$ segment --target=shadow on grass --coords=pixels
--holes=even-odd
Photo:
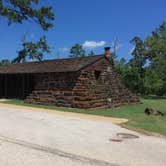
[[[158,96],[148,95],[150,96],[143,95],[145,96],[140,96],[141,98],[146,99],[153,99],[157,100],[166,99],[166,96]]]

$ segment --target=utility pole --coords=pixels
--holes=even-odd
[[[113,49],[113,53],[115,59],[117,55],[117,51],[119,44],[118,43],[118,39],[116,35],[113,41],[113,47],[112,45]]]

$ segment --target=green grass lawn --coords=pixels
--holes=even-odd
[[[27,104],[20,100],[13,100],[3,101],[3,103],[10,104],[26,106],[41,108],[56,110],[70,112],[83,113],[97,115],[111,117],[115,117],[126,118],[130,120],[128,122],[123,124],[123,126],[131,129],[138,130],[142,129],[148,131],[159,133],[165,135],[166,135],[166,117],[154,116],[146,116],[144,113],[145,108],[148,107],[152,107],[158,109],[162,112],[166,114],[166,98],[148,97],[142,97],[141,100],[142,100],[142,104],[137,104],[125,106],[119,108],[115,108],[103,110],[98,110],[94,111],[90,110],[84,110],[69,108],[64,108],[52,106],[45,106],[41,105]]]

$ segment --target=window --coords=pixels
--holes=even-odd
[[[94,75],[95,73],[95,79],[98,80],[101,73],[101,71],[99,71],[95,70]]]

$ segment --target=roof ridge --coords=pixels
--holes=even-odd
[[[90,63],[85,66],[84,66],[77,71],[80,71],[87,68],[88,67],[93,64],[97,62],[103,58],[105,57],[103,56],[98,59]]]
[[[2,66],[0,66],[0,74],[5,74],[22,73],[31,73],[56,72],[64,72],[79,71],[87,67],[96,62],[102,58],[104,58],[104,56],[102,55],[95,55],[93,56],[87,56],[83,57],[71,58],[59,59],[47,60],[40,62],[34,61],[36,62],[28,62],[17,64],[13,64]]]
[[[75,57],[71,57],[59,59],[48,59],[41,61],[31,61],[20,63],[15,63],[6,65],[6,66],[11,65],[25,64],[30,63],[40,63],[45,62],[56,61],[67,60],[80,59],[84,59],[85,57],[85,59],[89,57],[95,57],[100,56],[104,56],[104,54],[99,54],[91,56]]]

